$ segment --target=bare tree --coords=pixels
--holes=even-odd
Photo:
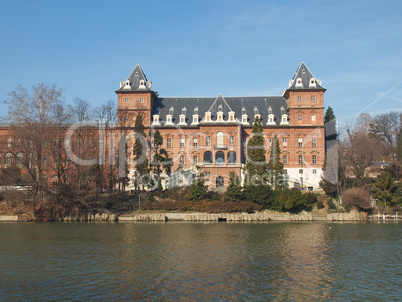
[[[402,126],[402,113],[393,111],[389,112],[390,113],[379,114],[374,117],[372,122],[370,126],[370,133],[382,141],[386,148],[388,148],[390,154],[394,154],[396,150],[397,144],[397,138]]]
[[[43,161],[46,151],[46,144],[49,128],[52,124],[54,111],[55,107],[63,102],[62,89],[57,88],[56,85],[49,87],[43,84],[33,86],[30,93],[20,85],[15,90],[8,94],[9,98],[5,102],[8,106],[8,112],[6,119],[10,126],[9,138],[7,138],[7,147],[18,155],[18,164],[24,167],[31,178],[33,212],[35,212],[35,206],[38,201],[43,200],[43,192],[45,191],[47,183],[43,172]]]

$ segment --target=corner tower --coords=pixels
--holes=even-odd
[[[135,119],[139,113],[143,118],[143,123],[145,127],[149,127],[151,122],[151,114],[153,103],[156,97],[155,93],[152,89],[152,82],[148,81],[140,66],[138,64],[127,79],[126,81],[120,82],[120,88],[115,91],[118,96],[118,123],[119,127],[134,127]]]
[[[304,62],[302,62],[296,72],[292,80],[289,81],[289,86],[283,96],[287,99],[290,121],[291,126],[324,126],[324,104],[323,95],[326,90],[321,84],[321,81],[316,79]]]

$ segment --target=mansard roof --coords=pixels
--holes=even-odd
[[[317,90],[327,90],[321,85],[321,81],[316,79],[303,61],[302,62],[298,68],[292,80],[290,80],[288,90],[299,90],[304,89]],[[313,80],[313,85],[312,83]]]
[[[236,120],[237,119],[240,123],[244,108],[248,117],[248,121],[252,127],[254,119],[254,109],[257,108],[263,124],[268,122],[268,110],[270,106],[275,117],[275,122],[278,126],[281,121],[281,108],[282,106],[287,114],[287,103],[285,98],[281,96],[224,97],[220,95],[214,98],[208,97],[183,97],[179,98],[169,97],[160,97],[155,100],[152,112],[152,114],[159,114],[162,126],[166,120],[166,116],[169,112],[170,108],[173,108],[172,122],[176,124],[179,122],[179,115],[182,114],[182,110],[185,106],[186,118],[186,122],[189,126],[192,121],[192,117],[195,108],[198,108],[198,114],[201,122],[205,115],[205,112],[211,112],[211,117],[212,121],[216,121],[217,117],[217,112],[222,109],[223,113],[223,119],[227,122],[230,111],[234,111]]]
[[[120,92],[141,91],[152,91],[151,82],[148,81],[139,64],[137,64],[137,65],[125,82],[120,82],[120,88],[116,90],[116,92]],[[141,81],[142,81],[144,85],[141,85]]]

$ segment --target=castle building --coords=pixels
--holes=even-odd
[[[152,82],[148,81],[141,68],[138,64],[129,76],[116,91],[118,98],[118,112],[119,128],[129,132],[133,129],[137,115],[141,115],[147,134],[151,129],[159,131],[163,138],[163,148],[167,150],[169,157],[173,159],[172,172],[184,174],[193,171],[199,166],[212,188],[228,187],[230,172],[242,175],[247,159],[247,142],[252,137],[253,121],[257,115],[262,122],[267,162],[270,158],[272,142],[275,136],[278,138],[281,151],[281,159],[284,165],[286,179],[291,187],[306,187],[311,190],[319,187],[325,160],[324,92],[327,90],[321,85],[321,81],[315,78],[303,61],[289,83],[288,87],[280,96],[263,96],[229,97],[221,95],[214,97],[161,97],[152,89]],[[132,173],[135,167],[129,167]]]

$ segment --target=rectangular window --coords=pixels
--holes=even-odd
[[[303,164],[303,156],[301,155],[299,155],[299,164]]]
[[[193,117],[193,123],[198,123],[198,117]]]
[[[269,145],[271,148],[272,144],[272,138],[269,138]]]
[[[127,98],[125,98],[125,103],[129,103],[129,99]]]
[[[212,175],[211,174],[210,172],[205,172],[205,177],[208,178]]]
[[[196,165],[198,164],[198,156],[193,156],[193,164]]]
[[[284,169],[284,174],[287,175],[288,173],[287,174],[287,169]]]
[[[198,138],[194,138],[193,141],[193,147],[197,147],[198,145]]]
[[[167,147],[171,147],[171,138],[167,138]]]
[[[313,174],[317,174],[317,169],[313,169]]]
[[[315,96],[311,96],[311,101],[315,101]]]
[[[312,122],[315,122],[316,120],[316,115],[312,115],[311,118]]]
[[[13,141],[9,138],[8,140],[7,138],[7,147],[11,147],[11,142]]]
[[[234,136],[230,136],[230,145],[234,145]]]
[[[303,174],[303,169],[299,169],[299,174]]]
[[[298,115],[298,121],[302,121],[302,115]]]
[[[318,140],[316,138],[312,138],[312,146],[315,147],[316,147],[316,142],[317,144],[316,140]]]
[[[300,96],[298,96],[298,101],[302,101],[302,97]]]
[[[288,159],[287,155],[284,155],[283,158],[283,164],[287,164],[288,163]]]
[[[301,147],[303,146],[303,139],[302,138],[298,138],[298,146]]]
[[[247,123],[247,118],[248,117],[244,116],[242,118],[242,123]]]
[[[180,117],[180,123],[185,123],[185,117]]]
[[[246,147],[247,145],[247,139],[245,138],[243,138],[243,146]]]
[[[318,156],[314,155],[313,154],[312,159],[313,164],[316,164],[317,162],[317,157]]]
[[[184,156],[180,156],[180,164],[182,164],[183,166],[184,162]]]
[[[286,147],[287,145],[287,138],[283,138],[283,146]]]
[[[144,98],[140,98],[140,103],[144,103]]]
[[[180,140],[180,147],[184,147],[185,145],[185,140],[186,139],[182,138]]]
[[[207,136],[206,139],[206,145],[208,146],[212,145],[211,144],[210,136]]]

